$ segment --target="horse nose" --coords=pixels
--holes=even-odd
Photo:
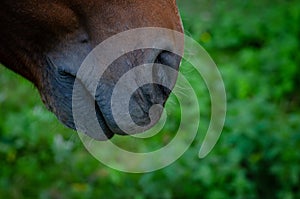
[[[127,130],[136,125],[143,127],[147,130],[160,119],[162,109],[174,86],[177,78],[177,72],[180,64],[181,58],[180,56],[168,51],[163,51],[159,49],[140,49],[128,53],[120,57],[113,62],[102,75],[97,90],[96,101],[110,130],[116,134],[124,135],[125,134],[131,134],[131,132],[124,132],[120,126],[128,126]],[[127,118],[128,114],[135,124],[126,122],[127,120],[121,121],[115,118],[113,114],[113,105],[119,118]],[[129,107],[123,107],[128,105],[124,101],[128,93],[130,92]],[[150,67],[150,70],[144,70],[143,67]],[[140,82],[146,82],[141,79],[146,79],[147,83],[140,84]],[[122,89],[118,88],[120,80]],[[169,70],[176,71],[171,74]],[[132,134],[138,133],[133,130]],[[113,92],[115,93],[114,98],[112,97]],[[127,77],[124,82],[123,77]]]

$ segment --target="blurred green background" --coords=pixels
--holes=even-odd
[[[248,198],[276,198],[285,199],[300,198],[300,67],[300,1],[266,0],[257,1],[239,0],[215,1],[201,0],[179,0],[178,2],[187,35],[198,41],[210,54],[220,69],[227,89],[228,107],[226,122],[221,138],[212,152],[204,160],[197,157],[201,142],[208,125],[210,114],[210,101],[205,85],[188,64],[183,62],[181,70],[193,85],[199,99],[201,111],[201,123],[197,138],[185,154],[177,161],[165,169],[147,174],[131,174],[119,172],[109,168],[95,160],[85,149],[75,132],[67,129],[57,121],[54,115],[48,112],[43,105],[35,88],[28,81],[0,66],[0,198],[40,198],[44,199],[83,198],[131,198],[135,199],[154,198],[196,198],[215,199]],[[150,150],[168,143],[172,138],[180,120],[180,113],[173,95],[168,106],[168,122],[162,133],[142,145]],[[138,144],[139,140],[123,141],[125,147],[131,142]],[[189,111],[193,112],[194,107],[186,106]]]

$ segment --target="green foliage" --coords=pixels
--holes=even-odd
[[[208,94],[204,84],[187,63],[183,62],[181,70],[186,75],[196,91],[199,99],[201,112],[201,123],[199,133],[193,144],[181,158],[170,166],[159,171],[145,174],[130,174],[118,172],[108,168],[97,161],[85,150],[76,133],[63,127],[54,116],[44,108],[37,92],[30,83],[2,67],[0,71],[0,198],[105,198],[132,198],[136,199],[155,198],[203,198],[207,199],[256,198],[281,198],[285,199],[300,198],[300,152],[300,111],[299,106],[300,46],[300,2],[295,0],[287,1],[247,1],[236,0],[220,1],[180,0],[179,4],[186,32],[203,45],[213,57],[220,69],[226,85],[228,101],[228,110],[225,127],[220,140],[210,155],[204,159],[199,160],[197,156],[210,116],[210,103]],[[169,142],[177,128],[181,113],[176,108],[178,103],[173,96],[168,105],[171,110],[170,118],[163,132],[155,138],[145,142],[143,150],[151,150]],[[192,115],[194,107],[185,106]],[[121,145],[132,146],[130,142]]]

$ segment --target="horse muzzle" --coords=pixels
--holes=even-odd
[[[98,84],[95,97],[96,107],[101,113],[97,114],[99,123],[105,123],[104,129],[109,130],[109,138],[114,134],[124,135],[140,133],[149,129],[159,121],[164,106],[176,82],[178,69],[181,61],[181,57],[168,51],[163,51],[155,49],[146,49],[142,50],[137,50],[123,55],[112,63],[103,74]]]

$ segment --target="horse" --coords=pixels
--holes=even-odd
[[[121,32],[133,29],[147,27],[155,27],[164,28],[182,33],[183,29],[181,20],[175,0],[157,0],[153,1],[143,0],[22,0],[15,1],[6,0],[0,0],[0,63],[30,81],[38,90],[44,104],[63,124],[72,129],[76,130],[72,107],[72,93],[78,69],[84,60],[95,47],[108,38]],[[106,138],[94,136],[90,132],[85,133],[100,140],[110,139],[116,134],[123,135],[128,134],[119,127],[111,116],[110,97],[116,81],[127,71],[138,65],[149,63],[157,63],[169,66],[178,70],[182,58],[171,51],[178,42],[167,40],[163,42],[170,47],[170,51],[155,49],[141,49],[130,52],[116,60],[105,72],[102,79],[97,87],[96,96],[91,100],[82,101],[82,106],[92,105],[95,109],[98,121]],[[149,114],[151,107],[155,104],[164,105],[170,94],[170,90],[158,85],[145,85],[135,92],[129,110],[131,117],[137,124],[142,126],[149,123]],[[162,74],[156,73],[156,78],[162,78]]]

